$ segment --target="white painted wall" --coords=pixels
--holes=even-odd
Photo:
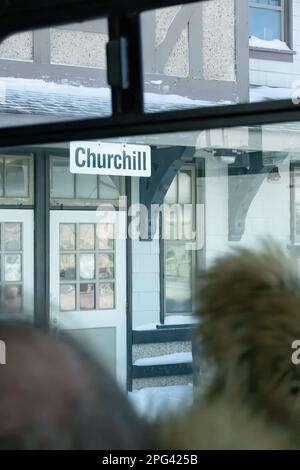
[[[289,159],[287,158],[279,167],[280,181],[271,182],[266,178],[260,188],[251,205],[247,215],[245,233],[242,239],[241,243],[249,247],[256,246],[260,238],[265,237],[271,237],[283,244],[285,247],[290,241],[290,184]]]
[[[288,63],[279,61],[275,61],[255,59],[250,59],[250,85],[263,85],[275,87],[282,87],[291,88],[294,80],[300,80],[300,0],[293,0],[293,50],[297,53],[294,56],[294,60],[292,63]]]
[[[227,252],[232,246],[243,245],[254,248],[258,246],[259,241],[263,238],[272,238],[279,241],[284,247],[290,243],[290,188],[289,159],[287,158],[279,167],[280,181],[275,182],[271,182],[265,179],[253,200],[249,209],[246,220],[245,232],[242,238],[241,242],[228,242],[228,182],[226,165],[220,162],[215,158],[207,158],[206,163],[206,243],[207,267],[217,257]]]

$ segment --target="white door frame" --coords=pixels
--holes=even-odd
[[[114,327],[116,332],[116,372],[119,383],[126,387],[127,371],[127,329],[126,304],[126,211],[82,211],[78,210],[66,211],[50,211],[50,320],[53,327],[64,330],[96,328]],[[114,223],[115,229],[115,308],[111,310],[91,310],[64,312],[59,312],[59,291],[60,287],[59,276],[59,227],[60,223]]]
[[[0,223],[22,223],[22,229],[22,287],[23,303],[25,316],[31,321],[33,321],[34,315],[34,211],[27,209],[0,209]]]

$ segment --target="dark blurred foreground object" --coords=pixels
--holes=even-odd
[[[34,330],[30,325],[0,322],[0,339],[6,342],[7,350],[6,365],[0,365],[0,449],[176,449],[300,449],[300,366],[292,363],[292,343],[300,338],[300,283],[296,268],[287,253],[275,245],[265,245],[258,253],[242,248],[218,260],[201,277],[199,287],[199,309],[201,320],[198,334],[200,349],[200,373],[204,362],[207,381],[201,376],[198,384],[199,394],[192,409],[188,411],[178,410],[177,414],[153,425],[149,433],[148,425],[137,417],[127,399],[103,368],[96,363],[69,339],[59,338]]]
[[[69,450],[92,449],[138,449],[145,448],[146,428],[131,408],[126,396],[122,393],[106,371],[96,363],[83,351],[69,339],[62,339],[36,330],[29,325],[17,322],[0,322],[0,339],[6,343],[6,365],[0,365],[0,449],[65,449]]]
[[[292,343],[300,338],[300,283],[296,265],[287,252],[274,243],[264,243],[258,252],[240,248],[218,260],[200,277],[199,290],[199,310],[201,319],[198,335],[200,377],[198,383],[198,400],[189,414],[156,426],[163,448],[204,449],[300,449],[300,366],[292,363]],[[203,377],[200,369],[204,369]]]

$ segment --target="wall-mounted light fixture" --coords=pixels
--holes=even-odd
[[[280,181],[281,178],[278,166],[274,166],[270,172],[269,173],[267,177],[268,182],[276,182]]]

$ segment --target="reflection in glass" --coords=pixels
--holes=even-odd
[[[94,250],[94,224],[80,224],[80,249],[83,250]]]
[[[183,240],[185,239],[183,219],[184,219],[185,205],[175,204],[173,205],[165,206],[164,219],[164,229],[165,239],[178,240]]]
[[[100,284],[99,287],[99,308],[102,309],[113,309],[114,307],[114,284],[112,283],[107,283],[105,284]]]
[[[5,223],[4,226],[4,244],[5,250],[10,251],[21,250],[21,224],[19,223]]]
[[[63,280],[75,280],[76,275],[75,262],[75,255],[61,255],[60,258],[60,279]]]
[[[4,267],[5,273],[5,281],[14,282],[16,282],[21,281],[22,277],[21,256],[22,255],[5,255],[5,263]]]
[[[99,179],[100,181],[100,199],[105,200],[115,200],[119,198],[120,190],[120,178],[117,176],[115,176],[101,175]]]
[[[114,225],[109,223],[105,223],[101,224],[97,224],[97,230],[98,248],[101,250],[113,250],[114,248]]]
[[[75,310],[76,306],[75,297],[76,292],[76,288],[75,285],[63,284],[60,287],[60,310],[63,311],[70,311]]]
[[[95,288],[94,284],[80,284],[80,309],[83,310],[90,310],[95,308]]]
[[[166,302],[166,311],[169,313],[181,313],[192,312],[192,299],[191,287],[192,261],[191,252],[187,250],[184,244],[174,244],[167,243],[165,249],[165,280]]]
[[[91,199],[97,199],[97,175],[85,175],[87,174],[82,175],[78,174],[77,176],[76,174],[76,198]]]
[[[182,222],[183,228],[182,226],[183,232],[183,239],[186,240],[192,240],[193,238],[193,212],[194,208],[193,208],[192,204],[185,204],[183,207],[183,218]]]
[[[5,197],[29,197],[29,159],[22,159],[19,157],[6,157],[5,162]]]
[[[17,314],[22,313],[23,308],[22,307],[23,302],[22,295],[22,286],[18,285],[8,284],[10,285],[5,285],[0,287],[0,297],[1,301],[0,306],[0,314]]]
[[[80,278],[83,279],[94,279],[95,277],[95,256],[92,254],[81,254],[80,257]]]
[[[62,158],[55,158],[51,157],[51,197],[74,198],[74,190],[75,192],[74,183],[74,174],[70,173],[69,164],[69,159],[61,157]]]
[[[3,197],[4,195],[4,158],[2,157],[0,157],[0,197]]]
[[[60,224],[60,249],[63,250],[75,250],[75,224]]]
[[[178,174],[179,180],[178,184],[179,198],[179,203],[183,204],[187,204],[192,203],[192,178],[191,171],[180,170],[179,175]]]
[[[300,241],[300,174],[297,170],[294,173],[294,191],[295,197],[294,195],[295,215],[295,240],[298,244]]]
[[[164,202],[168,204],[173,204],[177,202],[177,177],[175,177],[172,182],[169,188],[165,197]]]
[[[99,263],[98,270],[99,279],[102,280],[109,279],[113,279],[114,277],[114,254],[103,253],[99,255],[98,262]]]

